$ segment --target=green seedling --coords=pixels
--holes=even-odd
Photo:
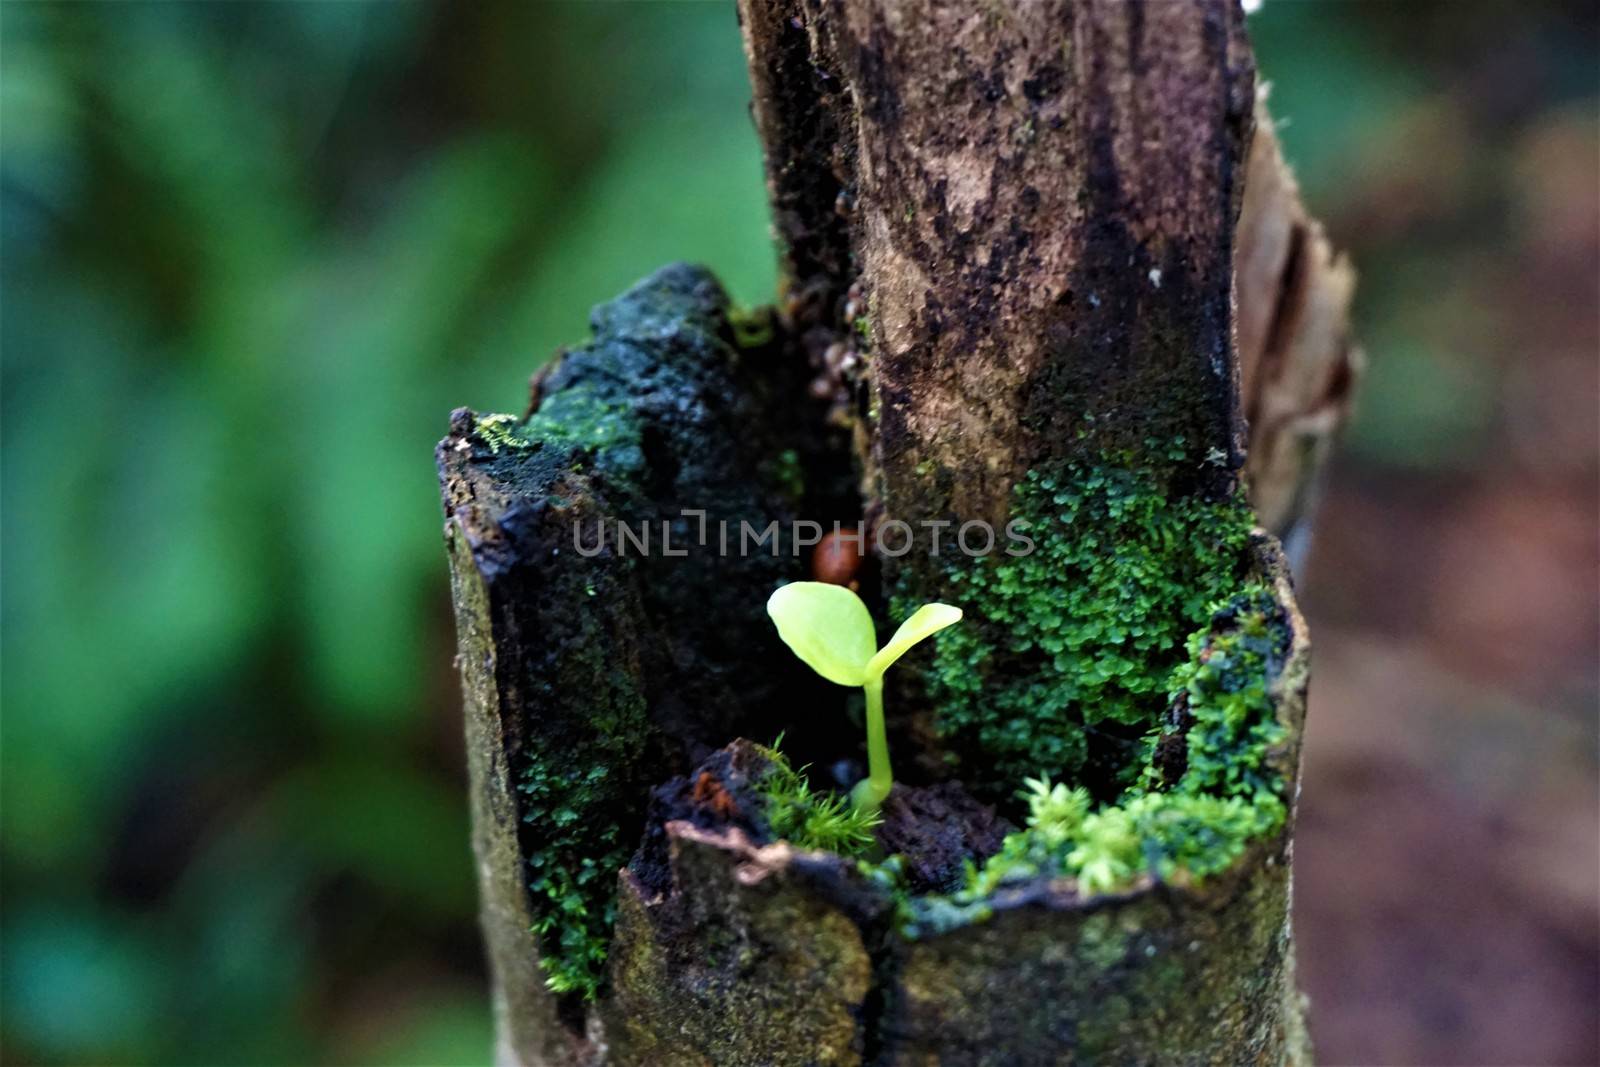
[[[961,609],[941,603],[926,604],[910,616],[880,650],[877,646],[876,632],[868,609],[857,595],[843,586],[807,581],[785,585],[771,595],[766,607],[782,638],[801,660],[825,679],[843,686],[860,686],[865,692],[869,774],[852,790],[852,802],[859,811],[875,812],[891,790],[892,780],[883,708],[883,676],[887,669],[915,645],[963,618]]]

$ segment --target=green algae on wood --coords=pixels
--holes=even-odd
[[[750,521],[761,527],[804,503],[765,458],[814,448],[797,427],[805,412],[778,407],[777,398],[802,389],[804,368],[783,365],[757,325],[771,317],[749,314],[730,322],[726,295],[705,270],[678,265],[664,269],[593,313],[594,340],[569,350],[536,380],[533,410],[526,418],[458,412],[438,454],[451,536],[466,547],[452,558],[456,571],[469,565],[486,591],[461,633],[486,631],[497,660],[490,667],[463,646],[463,670],[485,675],[467,687],[494,694],[500,706],[498,778],[474,788],[513,789],[529,914],[546,980],[552,992],[591,999],[603,989],[617,876],[638,844],[649,788],[740,733],[771,734],[762,722],[835,698],[788,659],[766,624],[761,606],[777,583],[800,576],[792,554],[753,556],[730,568],[713,545],[696,545],[699,523],[683,511],[697,508],[706,523]],[[657,552],[645,556],[604,541],[591,555],[596,533],[619,522],[656,537]],[[562,1015],[580,1031],[582,1011],[567,1005]],[[666,528],[677,546],[670,557],[658,550]]]

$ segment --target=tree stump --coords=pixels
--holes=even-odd
[[[438,452],[466,699],[474,836],[503,1063],[1300,1063],[1309,1059],[1289,926],[1292,836],[1309,647],[1277,538],[1240,522],[1247,456],[1234,311],[1236,237],[1243,235],[1238,301],[1252,340],[1248,406],[1273,412],[1274,441],[1325,440],[1342,416],[1358,362],[1343,323],[1350,276],[1303,213],[1256,108],[1254,72],[1237,5],[1040,0],[1026,5],[741,0],[740,9],[786,282],[780,309],[740,312],[704,270],[670,266],[593,315],[594,338],[537,376],[523,416],[456,414]],[[834,521],[863,529],[874,550],[853,576],[881,621],[934,598],[964,606],[968,619],[903,669],[889,708],[899,781],[872,854],[851,858],[776,841],[767,817],[774,737],[823,789],[856,773],[861,751],[846,692],[813,676],[779,643],[762,607],[776,585],[811,575],[813,545]],[[1054,849],[1016,794],[1026,776],[1065,777],[1086,790],[1076,850]],[[1319,449],[1272,447],[1273,529],[1302,523]],[[1033,552],[967,551],[981,531],[1026,536]]]

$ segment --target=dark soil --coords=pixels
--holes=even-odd
[[[886,855],[901,854],[906,878],[912,892],[948,892],[960,887],[967,861],[979,862],[998,852],[1006,834],[1017,829],[991,807],[971,797],[959,781],[948,781],[925,787],[896,784],[881,808],[884,820],[876,835]]]

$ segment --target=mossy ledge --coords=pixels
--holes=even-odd
[[[782,724],[839,705],[839,695],[785,656],[761,609],[772,587],[802,570],[787,542],[731,564],[715,548],[718,522],[780,523],[781,538],[796,511],[825,508],[763,456],[800,455],[823,493],[831,470],[848,468],[805,428],[812,413],[787,399],[803,392],[806,369],[787,360],[782,336],[765,313],[734,313],[716,280],[698,267],[667,267],[592,314],[593,341],[569,350],[536,378],[530,412],[522,417],[457,412],[438,454],[453,566],[468,717],[490,755],[473,778],[497,829],[482,849],[518,849],[526,899],[504,902],[507,915],[523,910],[533,934],[527,945],[551,991],[569,996],[560,1009],[571,1040],[582,1042],[584,1000],[602,991],[617,875],[639,843],[649,789],[740,734],[772,737]],[[644,554],[614,535],[618,521],[654,539],[654,550]],[[703,510],[712,544],[699,543],[701,526],[683,510]],[[592,554],[601,526],[611,531]],[[502,823],[514,821],[514,847]]]
[[[668,877],[651,888],[626,875],[614,957],[620,999],[603,1007],[615,1062],[918,1063],[1308,1063],[1309,1048],[1294,980],[1288,909],[1288,821],[1269,814],[1274,824],[1234,836],[1220,852],[1204,841],[1202,864],[1150,863],[1106,888],[1090,886],[1061,866],[1017,867],[985,890],[981,908],[948,896],[910,896],[878,865],[753,838],[747,828],[667,824]],[[1309,647],[1276,540],[1258,533],[1245,545],[1246,570],[1237,596],[1214,612],[1177,677],[1193,705],[1184,738],[1191,762],[1177,784],[1153,783],[1133,788],[1142,797],[1241,797],[1261,786],[1272,800],[1240,802],[1241,810],[1289,813],[1295,795]],[[1224,747],[1261,757],[1211,765]],[[1240,720],[1237,697],[1253,712]]]

